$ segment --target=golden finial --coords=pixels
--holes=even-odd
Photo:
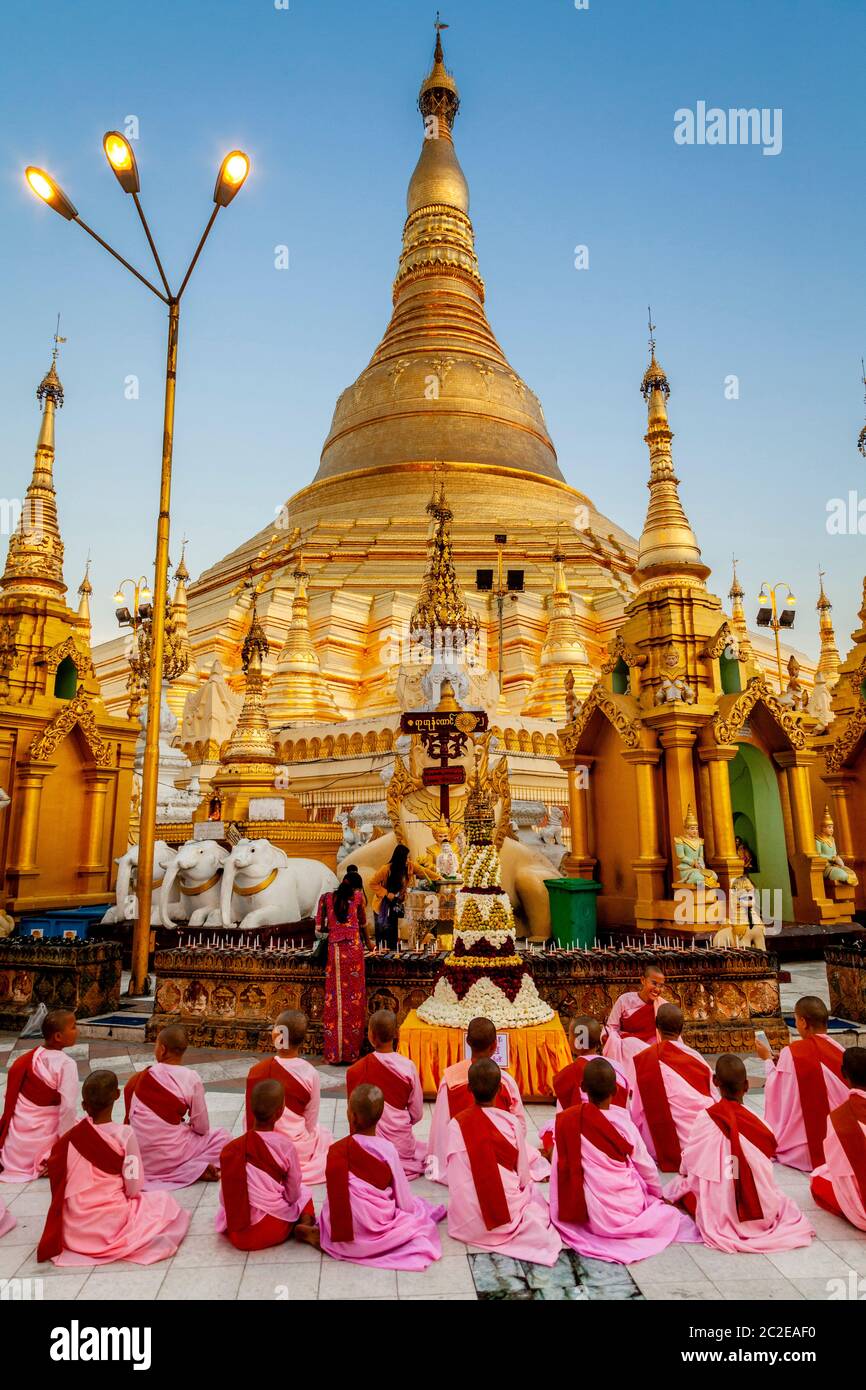
[[[730,599],[738,599],[742,600],[744,597],[744,591],[739,581],[737,571],[737,565],[738,561],[736,557],[732,556],[732,583],[729,592]]]
[[[860,431],[858,439],[858,449],[862,456],[866,458],[866,423]],[[861,380],[864,387],[864,402],[866,402],[866,364],[861,356]]]
[[[823,581],[825,572],[819,568],[819,595],[816,606],[819,616],[820,655],[817,670],[829,687],[834,686],[840,676],[841,660],[836,643],[835,634],[831,615],[832,605],[824,590]]]
[[[178,565],[174,572],[174,579],[176,583],[185,583],[189,580],[190,576],[188,569],[185,562],[185,551],[188,543],[188,539],[185,535],[182,539],[182,550],[180,560]]]
[[[428,559],[419,597],[411,615],[410,630],[413,634],[429,634],[431,640],[435,632],[450,629],[454,632],[462,632],[467,640],[474,639],[477,635],[479,624],[466,602],[461,585],[454,569],[451,533],[452,511],[446,497],[444,481],[438,478],[434,483],[432,498],[425,508],[433,523],[428,544]]]
[[[257,594],[253,592],[250,621],[250,625],[241,648],[242,664],[245,675],[249,672],[251,666],[255,664],[260,668],[270,649],[269,643],[257,613]]]
[[[655,325],[652,320],[651,308],[648,308],[648,323],[649,333],[648,346],[650,358],[649,364],[642,379],[641,392],[645,400],[649,398],[652,392],[659,390],[663,395],[666,402],[670,395],[670,386],[667,378],[656,358]]]
[[[436,35],[433,62],[430,72],[422,84],[419,94],[418,107],[425,119],[432,115],[444,120],[450,130],[459,109],[460,101],[457,85],[452,75],[445,67],[441,33],[450,25],[440,20],[438,10],[435,25]]]
[[[78,617],[89,624],[91,618],[90,609],[90,598],[93,592],[93,588],[90,579],[91,555],[88,551],[84,575],[77,591],[79,596]]]
[[[62,408],[64,400],[64,391],[58,375],[56,366],[60,345],[66,342],[66,338],[59,335],[60,317],[58,312],[55,333],[53,337],[53,346],[51,363],[37,389],[36,396],[41,406],[46,398],[52,400],[57,408]]]

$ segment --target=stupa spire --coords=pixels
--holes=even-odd
[[[410,628],[413,638],[421,637],[435,643],[435,633],[450,629],[454,634],[461,633],[467,643],[477,638],[479,623],[466,602],[462,587],[454,569],[451,530],[453,513],[446,499],[444,481],[436,480],[432,497],[425,510],[432,520],[428,543],[428,559],[419,597],[412,614]]]
[[[263,698],[264,677],[262,667],[269,650],[269,644],[257,612],[255,592],[252,599],[250,625],[241,648],[245,684],[243,705],[234,730],[220,758],[222,765],[244,764],[261,766],[278,762],[277,749],[271,736]]]
[[[84,575],[78,589],[79,603],[77,612],[79,619],[90,627],[91,621],[90,601],[93,591],[90,575],[91,558],[88,553]]]
[[[286,637],[269,684],[266,705],[271,723],[282,723],[298,720],[330,722],[341,717],[327,684],[323,679],[309,621],[308,584],[310,576],[301,553],[293,570],[294,588],[291,619]]]
[[[557,549],[553,556],[554,570],[552,588],[547,600],[549,621],[537,671],[521,714],[530,717],[554,718],[558,723],[567,722],[566,678],[570,669],[573,678],[568,690],[582,700],[596,681],[581,636],[573,599],[568,587],[563,554]]]
[[[831,615],[832,605],[825,592],[823,584],[824,571],[819,570],[819,596],[816,606],[819,616],[820,655],[817,669],[831,690],[838,679],[841,665],[841,659],[836,643],[835,634]]]
[[[864,424],[858,437],[858,449],[862,456],[866,457],[866,424]],[[866,401],[866,364],[861,357],[861,378],[864,389],[864,401]]]
[[[702,562],[700,549],[679,497],[671,450],[673,435],[668,422],[667,404],[670,394],[669,382],[657,359],[653,325],[650,315],[650,362],[644,374],[640,388],[648,408],[648,426],[645,438],[650,456],[649,503],[638,549],[637,576],[641,582],[664,576],[687,575],[702,581],[709,575],[709,568]]]
[[[31,480],[26,492],[20,518],[10,538],[5,569],[0,585],[4,597],[14,594],[35,594],[64,598],[66,591],[63,575],[63,545],[59,527],[53,473],[55,450],[55,413],[63,405],[64,393],[56,367],[59,344],[63,341],[56,332],[51,363],[37,389],[36,395],[42,411]]]
[[[744,591],[738,577],[737,568],[737,561],[735,557],[732,561],[732,581],[729,596],[731,603],[731,626],[739,640],[749,642],[748,628],[744,610]]]

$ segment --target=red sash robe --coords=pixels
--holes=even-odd
[[[581,1090],[584,1072],[589,1061],[597,1060],[596,1056],[581,1056],[557,1073],[553,1081],[554,1092],[563,1110],[583,1102]],[[628,1092],[617,1079],[617,1086],[611,1103],[627,1109],[628,1099]]]
[[[46,1107],[60,1106],[61,1100],[59,1091],[51,1087],[32,1071],[32,1061],[38,1048],[35,1048],[17,1059],[8,1070],[6,1092],[3,1113],[0,1119],[0,1148],[5,1141],[12,1120],[19,1095],[36,1105]]]
[[[647,1043],[652,1043],[656,1041],[655,1004],[650,1000],[630,1014],[621,1018],[618,1026],[621,1037],[635,1037]]]
[[[287,1171],[276,1159],[271,1150],[255,1130],[249,1130],[223,1147],[220,1156],[220,1173],[223,1203],[226,1216],[226,1232],[234,1247],[248,1251],[264,1249],[283,1242],[290,1236],[296,1223],[288,1222],[270,1214],[264,1216],[252,1225],[247,1174],[247,1163],[257,1167],[280,1185],[284,1183]],[[308,1203],[304,1211],[313,1214],[312,1205]]]
[[[764,1215],[753,1174],[742,1149],[741,1137],[745,1137],[771,1160],[776,1154],[776,1139],[772,1132],[759,1117],[742,1104],[728,1099],[722,1099],[707,1109],[707,1113],[729,1141],[735,1164],[733,1176],[735,1188],[737,1216],[742,1222],[762,1220]]]
[[[41,1263],[61,1254],[63,1248],[63,1212],[66,1188],[68,1148],[71,1144],[90,1163],[104,1173],[114,1176],[122,1176],[125,1156],[103,1139],[95,1125],[85,1119],[74,1126],[55,1143],[48,1160],[47,1170],[51,1186],[52,1200],[37,1251],[37,1260]]]
[[[455,1117],[461,1131],[466,1148],[472,1177],[482,1216],[487,1230],[510,1224],[512,1218],[499,1171],[500,1166],[512,1172],[518,1172],[519,1153],[487,1116],[483,1107],[473,1104]]]
[[[326,1180],[330,1219],[331,1238],[334,1242],[347,1243],[354,1241],[354,1230],[349,1183],[350,1174],[378,1189],[384,1191],[393,1185],[394,1176],[388,1163],[373,1154],[355,1140],[354,1136],[348,1136],[332,1144],[328,1152],[326,1170]]]
[[[556,1116],[555,1126],[559,1220],[568,1224],[586,1225],[589,1221],[585,1195],[582,1156],[582,1140],[586,1140],[611,1159],[625,1163],[633,1151],[633,1146],[596,1105],[579,1101]]]
[[[254,1120],[251,1105],[252,1090],[259,1081],[274,1079],[283,1086],[286,1107],[299,1117],[304,1115],[311,1098],[311,1093],[300,1080],[296,1077],[273,1056],[253,1065],[248,1075],[246,1083],[246,1126],[248,1130],[253,1130]]]
[[[186,1114],[188,1107],[186,1102],[159,1082],[153,1075],[149,1067],[133,1075],[124,1087],[125,1123],[130,1123],[130,1109],[133,1096],[165,1122],[174,1125],[180,1125]]]
[[[843,1052],[823,1035],[813,1035],[791,1043],[790,1048],[800,1099],[809,1152],[813,1168],[820,1166],[824,1161],[824,1141],[830,1109],[826,1086],[821,1068],[826,1065],[844,1085],[841,1069]]]
[[[661,1067],[663,1061],[696,1091],[708,1098],[712,1093],[710,1072],[705,1064],[666,1040],[648,1047],[634,1057],[635,1077],[655,1150],[658,1167],[662,1172],[678,1172],[681,1160],[681,1148],[665,1088]]]
[[[381,1062],[374,1052],[366,1055],[348,1068],[346,1076],[347,1097],[351,1097],[352,1093],[357,1086],[367,1083],[378,1087],[382,1092],[386,1103],[398,1110],[406,1110],[412,1091],[411,1080]]]

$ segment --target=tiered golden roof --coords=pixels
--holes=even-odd
[[[825,592],[821,574],[819,598],[816,605],[819,617],[820,656],[817,671],[822,675],[830,691],[840,676],[841,659],[837,646],[831,613],[832,605]]]
[[[479,621],[467,605],[461,586],[454,569],[451,534],[452,511],[447,502],[444,483],[441,479],[434,486],[434,493],[426,509],[431,519],[431,530],[428,545],[428,561],[419,597],[411,616],[411,633],[432,635],[445,629],[463,633],[467,641],[477,637]]]
[[[562,480],[538,399],[511,367],[490,328],[484,309],[484,288],[475,255],[468,186],[454,150],[452,125],[460,103],[455,81],[444,65],[441,34],[437,34],[433,66],[421,89],[418,103],[426,124],[421,152],[409,185],[402,251],[393,290],[394,309],[390,324],[368,367],[340,396],[323,450],[317,481],[345,473],[444,458],[450,462],[503,466]]]
[[[275,764],[279,758],[270,732],[263,696],[263,683],[262,663],[268,652],[269,645],[259,619],[254,596],[249,628],[242,647],[242,660],[245,679],[244,701],[236,726],[221,755],[221,762],[225,767],[239,764],[264,766]]]
[[[56,368],[56,346],[51,364],[35,393],[43,411],[36,449],[32,477],[26,492],[20,520],[9,541],[5,570],[0,585],[4,598],[17,593],[64,597],[66,590],[63,575],[64,550],[59,528],[53,473],[55,450],[54,422],[56,409],[63,408],[64,393]]]

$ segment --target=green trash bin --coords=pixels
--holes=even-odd
[[[597,913],[596,894],[601,891],[601,884],[593,880],[574,878],[544,879],[550,899],[552,935],[559,947],[589,949],[595,945],[596,937]]]

